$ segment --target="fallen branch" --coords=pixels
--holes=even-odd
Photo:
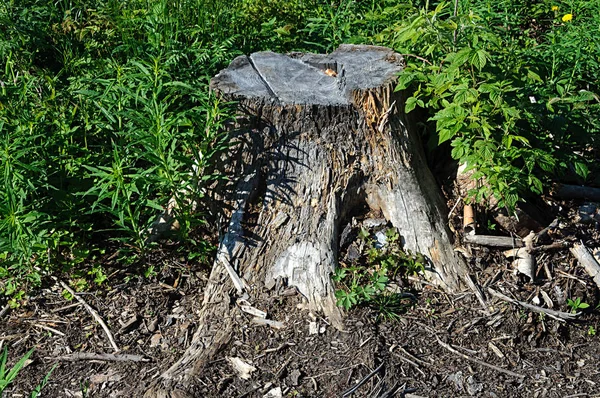
[[[562,322],[566,322],[568,320],[574,320],[580,313],[580,312],[573,314],[540,307],[520,301],[511,298],[490,288],[487,288],[488,292],[492,295],[500,299],[508,302],[522,307],[538,313],[544,313],[552,318]]]
[[[108,338],[110,343],[115,351],[115,352],[119,352],[120,350],[117,345],[111,333],[109,328],[97,312],[82,298],[76,294],[76,292],[71,289],[68,285],[61,281],[59,281],[60,285],[72,295],[77,301],[81,303],[84,307],[93,317],[101,326],[105,332]]]
[[[575,257],[594,281],[599,288],[600,286],[600,265],[592,255],[585,245],[581,244],[575,244],[570,250]]]
[[[149,362],[150,360],[139,355],[125,354],[110,354],[88,353],[72,353],[74,354],[65,355],[57,357],[48,357],[45,359],[50,359],[62,361],[69,361],[92,360],[106,361],[117,362]]]
[[[450,345],[441,341],[437,335],[435,335],[437,341],[442,347],[455,354],[463,358],[481,365],[497,371],[508,375],[514,377],[521,379],[525,378],[525,376],[496,366],[475,358],[469,356],[456,350]]]
[[[566,199],[584,199],[594,201],[600,201],[600,189],[591,187],[581,186],[562,184],[554,184],[549,194],[555,197]]]
[[[480,245],[486,246],[501,247],[523,247],[524,245],[523,241],[519,238],[505,237],[500,236],[478,235],[465,235],[464,238],[465,242]]]

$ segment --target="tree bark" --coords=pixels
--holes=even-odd
[[[386,47],[343,45],[330,55],[257,53],[237,58],[211,81],[212,88],[225,99],[238,101],[240,113],[237,153],[228,160],[237,176],[233,207],[228,229],[222,240],[205,295],[199,327],[185,356],[165,373],[147,396],[166,396],[178,380],[186,385],[228,338],[236,309],[231,298],[243,296],[250,302],[285,286],[295,286],[306,299],[311,310],[323,312],[337,328],[342,328],[342,313],[337,306],[330,277],[337,265],[339,237],[343,224],[358,208],[365,207],[380,213],[399,231],[405,248],[423,254],[428,259],[427,278],[448,291],[457,291],[467,284],[483,299],[468,275],[466,264],[454,251],[447,228],[446,208],[440,192],[426,163],[419,136],[404,111],[405,93],[394,91],[396,78],[402,70],[403,58]]]

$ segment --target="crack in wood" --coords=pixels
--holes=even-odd
[[[270,94],[277,102],[279,104],[282,102],[280,98],[275,92],[273,88],[272,88],[254,62],[252,58],[252,56],[247,56],[247,60],[263,83]]]

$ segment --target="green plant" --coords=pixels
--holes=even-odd
[[[595,336],[596,334],[596,330],[594,326],[590,325],[588,329],[587,334],[590,336]]]
[[[144,273],[144,277],[147,278],[155,277],[157,274],[157,273],[153,265],[149,265],[145,270]]]
[[[512,210],[528,191],[539,195],[544,189],[543,183],[555,172],[573,169],[582,179],[588,176],[588,167],[569,146],[577,130],[594,136],[597,124],[589,115],[591,110],[598,111],[598,96],[590,90],[597,86],[594,78],[579,75],[582,58],[578,49],[573,55],[575,36],[574,27],[545,19],[541,38],[528,38],[516,21],[496,19],[499,15],[491,11],[495,5],[469,2],[461,9],[452,8],[448,3],[440,2],[431,10],[423,9],[386,31],[398,52],[412,55],[407,58],[408,65],[399,78],[397,90],[409,89],[404,110],[409,113],[418,107],[426,109],[434,126],[430,134],[431,148],[450,141],[453,158],[475,170],[474,179],[485,178],[485,183],[471,193],[470,199],[480,202],[487,200]],[[550,70],[545,67],[546,61],[533,54],[545,48],[555,61]],[[516,38],[512,30],[506,30],[506,24],[516,29]],[[478,6],[483,16],[477,14],[472,8]],[[589,138],[577,141],[585,147]],[[566,65],[564,59],[572,60],[574,64]],[[533,63],[524,61],[533,57]],[[565,33],[572,38],[564,39]]]
[[[362,258],[350,266],[341,267],[337,268],[332,278],[340,287],[335,293],[338,305],[348,310],[357,305],[368,305],[373,307],[384,317],[388,319],[396,319],[399,312],[406,308],[407,296],[400,292],[386,291],[391,282],[406,275],[415,274],[424,270],[424,258],[420,255],[413,255],[400,249],[398,231],[392,228],[386,231],[387,244],[381,248],[375,247],[375,240],[371,238],[370,233],[362,227],[358,234],[358,238],[363,242],[363,249]]]
[[[30,398],[36,398],[41,394],[41,390],[46,386],[52,373],[58,365],[56,364],[54,365],[53,365],[49,372],[45,375],[41,382],[36,386],[30,395]]]
[[[206,224],[203,208],[205,188],[218,177],[213,163],[215,154],[228,146],[223,126],[231,114],[231,106],[220,102],[208,89],[208,78],[240,52],[234,43],[240,36],[232,29],[240,18],[240,11],[229,7],[217,7],[213,0],[189,0],[146,2],[136,0],[120,4],[96,0],[65,2],[23,0],[0,5],[0,142],[0,290],[15,305],[49,273],[67,271],[75,278],[91,278],[97,283],[105,283],[106,276],[97,264],[97,254],[109,248],[129,253],[121,258],[131,262],[152,248],[148,241],[150,224],[171,201],[175,202],[174,212],[181,228],[170,237],[185,243],[195,239],[196,256],[206,260],[211,247],[192,235]],[[214,31],[215,24],[224,28]]]
[[[572,313],[576,313],[579,310],[586,309],[590,307],[590,305],[586,303],[581,301],[581,297],[580,299],[579,297],[574,300],[570,299],[567,299],[567,306],[571,308]]]
[[[33,353],[35,349],[33,348],[17,361],[9,371],[6,366],[8,355],[8,349],[6,346],[0,356],[0,397],[3,391],[15,380],[19,373],[24,367],[27,361]],[[38,397],[43,387],[47,384],[50,377],[57,365],[54,365],[39,384],[34,388],[29,397],[34,398]]]
[[[29,350],[23,357],[16,362],[10,370],[7,370],[6,365],[8,354],[8,349],[6,346],[0,358],[0,393],[2,393],[10,383],[12,383],[19,373],[24,366],[26,362],[33,353],[34,349]]]

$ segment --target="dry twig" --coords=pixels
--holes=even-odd
[[[458,351],[448,344],[443,342],[435,335],[436,340],[442,347],[455,354],[463,358],[489,368],[508,375],[514,377],[522,379],[526,377],[525,376],[496,366],[483,361],[476,358],[471,357],[465,354]]]
[[[518,305],[522,307],[538,313],[543,313],[559,321],[564,322],[568,320],[574,320],[581,312],[573,314],[540,307],[517,300],[509,297],[490,288],[487,288],[488,292],[494,296],[500,299],[508,302],[514,304]]]
[[[393,352],[391,348],[390,351],[394,356],[407,363],[415,368],[421,375],[425,377],[426,376],[425,374],[420,368],[418,364],[407,358],[396,352]]]
[[[361,380],[354,386],[342,394],[342,397],[348,397],[352,395],[359,388],[364,384],[378,372],[383,367],[384,363],[383,361],[378,367],[366,376]]]
[[[9,311],[10,307],[7,303],[0,311],[0,318],[1,318]]]
[[[120,350],[117,345],[114,339],[110,330],[106,324],[97,312],[97,311],[93,309],[90,305],[73,291],[68,285],[61,281],[59,281],[62,287],[70,293],[75,299],[81,303],[84,307],[94,318],[101,326],[105,332],[115,352],[119,352]]]
[[[66,335],[62,332],[58,330],[48,326],[36,323],[33,324],[33,325],[40,328],[51,332],[56,334],[60,336],[64,336]]]
[[[94,360],[104,361],[121,362],[148,362],[149,360],[140,355],[124,354],[109,354],[89,353],[85,353],[79,352],[73,354],[56,357],[46,358],[49,359],[64,361]]]

